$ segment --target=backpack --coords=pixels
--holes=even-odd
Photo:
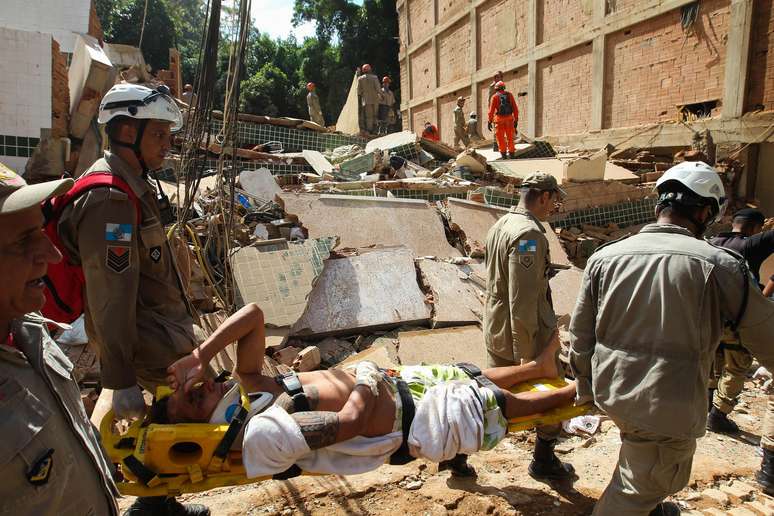
[[[80,177],[68,192],[49,200],[43,202],[42,207],[45,220],[44,231],[53,244],[61,253],[63,258],[59,263],[49,264],[47,273],[44,277],[46,300],[41,312],[47,319],[68,324],[73,322],[84,312],[83,291],[85,280],[81,265],[77,265],[72,262],[60,239],[57,229],[60,218],[65,208],[83,194],[92,189],[106,186],[118,189],[127,195],[135,208],[138,226],[141,221],[141,210],[138,198],[126,182],[119,177],[107,172],[97,172]]]
[[[497,94],[499,98],[499,106],[497,111],[497,115],[505,116],[512,115],[514,111],[510,101],[510,96],[505,92],[500,92]]]

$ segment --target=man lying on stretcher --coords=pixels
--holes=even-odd
[[[236,371],[243,390],[249,393],[266,393],[261,398],[273,400],[269,408],[251,410],[241,438],[242,460],[249,478],[282,473],[295,465],[308,473],[356,474],[378,468],[400,449],[404,455],[440,462],[459,454],[492,449],[507,433],[507,419],[540,413],[559,406],[571,404],[575,396],[575,384],[547,392],[510,393],[507,389],[532,379],[557,376],[555,356],[559,345],[558,339],[534,361],[522,365],[485,369],[482,382],[474,381],[464,370],[454,366],[404,366],[398,371],[383,371],[370,362],[360,362],[345,370],[331,370],[302,373],[285,380],[262,375],[265,341],[263,314],[256,304],[250,304],[234,314],[191,354],[170,365],[168,381],[174,393],[154,406],[155,422],[177,423],[192,422],[227,424],[239,406],[239,386],[233,380],[220,383],[205,378],[208,362],[231,342],[238,341]],[[404,434],[402,427],[407,403],[413,407],[415,414]]]

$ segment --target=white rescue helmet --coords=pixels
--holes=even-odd
[[[123,116],[140,120],[152,120],[167,121],[171,123],[171,132],[175,133],[181,129],[183,124],[182,114],[176,103],[170,94],[170,90],[165,84],[153,89],[136,84],[122,83],[115,85],[106,93],[101,102],[98,117],[98,123],[105,124],[116,117]]]
[[[714,222],[720,220],[726,208],[727,200],[723,183],[715,169],[706,163],[699,161],[685,161],[674,166],[667,170],[656,182],[656,188],[660,196],[660,201],[664,196],[665,192],[670,192],[669,185],[676,182],[682,185],[698,197],[712,200],[715,215]]]

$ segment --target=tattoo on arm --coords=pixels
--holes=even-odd
[[[289,414],[292,414],[296,412],[292,398],[285,392],[284,392],[275,398],[274,404],[283,409]],[[310,408],[312,411],[316,410],[319,404],[319,398],[320,398],[318,389],[314,386],[304,387],[304,391],[307,397]]]
[[[309,448],[313,450],[322,448],[334,444],[339,430],[339,421],[338,414],[333,412],[312,411],[314,412],[302,412],[291,415],[299,426]]]

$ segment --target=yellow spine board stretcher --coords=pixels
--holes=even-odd
[[[117,436],[112,430],[114,415],[110,410],[100,424],[102,443],[111,461],[119,466],[125,480],[117,483],[119,491],[124,495],[139,496],[177,496],[181,494],[201,492],[217,488],[255,483],[273,478],[269,476],[247,478],[240,450],[231,449],[224,460],[217,460],[213,454],[228,430],[230,425],[194,423],[162,424],[147,424],[142,420],[134,421],[125,433]],[[523,431],[539,426],[551,425],[587,413],[590,409],[590,405],[579,406],[567,405],[539,414],[510,419],[508,428],[509,432]],[[514,393],[556,390],[567,385],[564,380],[557,378],[542,378],[518,385],[510,390]],[[154,476],[146,481],[141,480],[127,465],[126,461],[136,459]],[[169,394],[169,390],[162,387],[156,392],[159,398]],[[243,392],[243,405],[249,402]]]

